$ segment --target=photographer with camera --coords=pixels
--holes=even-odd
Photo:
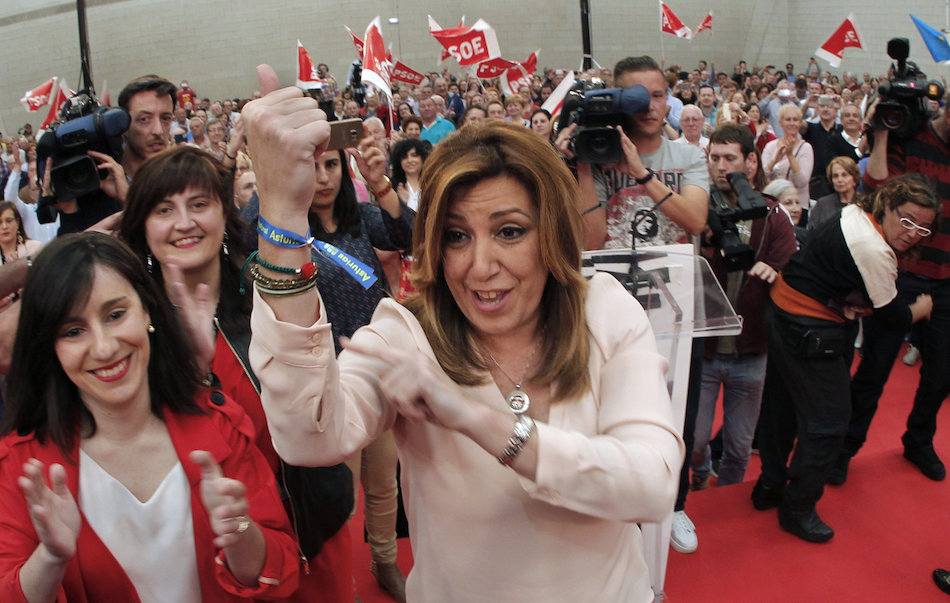
[[[936,183],[937,196],[942,204],[941,216],[950,217],[950,110],[931,119],[927,110],[927,98],[943,96],[942,85],[934,81],[929,82],[914,64],[906,61],[909,51],[907,39],[895,38],[888,43],[888,54],[898,62],[894,78],[881,86],[879,98],[868,112],[873,135],[872,149],[864,178],[865,187],[874,190],[900,174],[917,173],[927,176]],[[897,283],[900,299],[909,300],[925,293],[933,297],[933,311],[929,320],[921,324],[921,376],[903,438],[904,456],[928,478],[937,481],[945,480],[946,470],[933,446],[938,411],[950,391],[950,222],[946,220],[920,243],[918,255],[902,257]],[[846,481],[849,462],[863,444],[886,382],[903,342],[905,330],[888,326],[873,316],[863,321],[864,337],[862,360],[852,380],[851,393],[852,406],[850,423],[844,445],[829,482],[837,485]]]
[[[586,154],[596,156],[598,151],[612,149],[601,129],[589,128],[594,133],[587,146],[574,138],[584,131],[576,122],[560,129],[555,145],[564,156],[577,159],[576,167],[580,192],[578,200],[584,219],[584,249],[594,249],[671,244],[689,242],[705,228],[708,209],[709,180],[703,152],[693,145],[675,144],[663,137],[664,118],[667,114],[667,82],[660,67],[651,56],[622,58],[614,67],[614,83],[620,90],[596,92],[619,96],[617,104],[623,106],[623,97],[633,96],[629,105],[637,109],[618,116],[619,126],[612,127],[619,137],[619,159],[614,163],[591,161]],[[689,486],[689,464],[684,459],[674,511],[671,544],[680,553],[693,553],[698,545],[695,527],[685,512],[685,501]],[[690,457],[698,396],[702,351],[701,340],[693,340],[683,437],[686,444],[686,460]],[[569,102],[565,99],[562,121]],[[577,156],[578,147],[584,152]]]
[[[882,323],[902,334],[914,322],[929,317],[933,306],[930,295],[922,294],[911,300],[897,293],[898,256],[902,256],[927,237],[935,226],[941,204],[929,179],[916,173],[894,178],[880,187],[869,201],[865,198],[842,209],[840,219],[827,221],[812,233],[801,251],[792,256],[770,291],[771,302],[765,311],[768,334],[768,371],[759,424],[759,444],[762,472],[752,492],[752,503],[758,511],[777,507],[780,527],[809,542],[827,542],[835,532],[817,516],[816,508],[847,431],[850,409],[850,367],[854,351],[852,341],[856,318],[873,314]]]
[[[61,220],[60,235],[83,230],[122,209],[130,180],[144,160],[168,148],[177,88],[170,82],[153,74],[137,78],[125,86],[118,97],[119,108],[104,107],[84,92],[70,99],[62,112],[63,117],[42,136],[38,144],[38,172],[51,174],[42,184],[44,193],[39,202],[37,212],[40,222],[53,222],[58,212]]]
[[[742,482],[747,468],[760,407],[766,367],[767,347],[763,314],[770,287],[797,247],[792,224],[775,200],[767,200],[758,192],[766,183],[752,133],[747,127],[736,124],[724,124],[713,131],[710,138],[708,168],[713,188],[710,195],[709,223],[702,250],[733,307],[743,318],[743,327],[740,335],[707,339],[702,371],[702,382],[692,458],[693,482],[701,490],[708,485],[711,473],[711,458],[709,444],[720,385],[723,390],[723,451],[717,485],[722,486]]]

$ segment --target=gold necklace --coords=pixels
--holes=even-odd
[[[514,384],[514,388],[506,397],[506,401],[510,409],[514,414],[519,415],[525,413],[530,406],[530,399],[527,393],[522,390],[522,386],[527,376],[541,342],[539,340],[534,346],[531,354],[526,365],[521,379],[517,381],[510,376],[487,349],[485,350],[489,357],[496,366],[503,374],[507,378]]]

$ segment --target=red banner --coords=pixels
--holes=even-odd
[[[363,42],[349,27],[345,26],[346,29],[350,36],[359,58],[362,59],[364,45]]]
[[[392,80],[408,83],[414,85],[420,85],[425,78],[423,74],[412,69],[400,61],[397,61],[392,71]]]
[[[41,125],[39,129],[44,130],[52,123],[60,118],[60,110],[68,98],[65,84],[62,80],[58,80],[58,84],[55,90],[55,95],[50,105],[50,109],[47,116]]]
[[[454,58],[462,66],[476,65],[485,61],[500,57],[500,51],[494,30],[484,21],[480,19],[473,25],[469,27],[460,27],[445,29],[433,29],[434,21],[430,20],[430,32],[443,47],[448,54]]]
[[[27,91],[24,96],[20,101],[27,111],[36,112],[43,106],[49,103],[55,84],[56,78],[52,77],[47,81],[31,90]]]
[[[660,1],[661,17],[661,31],[681,38],[690,39],[692,35],[691,30],[687,27],[684,24],[666,4],[662,0]]]
[[[816,50],[815,54],[828,62],[831,67],[839,67],[842,59],[844,48],[864,48],[861,38],[854,21],[854,16],[852,12],[828,39],[825,43]]]
[[[380,29],[380,19],[378,15],[368,26],[364,35],[364,46],[362,60],[362,80],[373,85],[382,93],[391,99],[392,95],[391,88],[391,76],[392,64],[385,46]]]
[[[695,31],[694,36],[702,31],[707,30],[712,30],[713,16],[713,11],[710,11],[708,14],[699,25]]]
[[[296,86],[301,88],[308,89],[316,87],[322,82],[313,64],[309,53],[298,39],[297,56]]]

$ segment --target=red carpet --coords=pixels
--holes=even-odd
[[[930,573],[937,567],[950,568],[950,542],[947,537],[950,514],[950,482],[932,482],[902,457],[901,434],[916,391],[919,367],[906,367],[899,358],[887,385],[864,448],[853,460],[846,485],[827,488],[817,508],[823,519],[835,530],[836,535],[828,544],[808,544],[779,528],[775,511],[756,512],[748,498],[760,468],[755,457],[743,484],[691,493],[686,504],[686,511],[697,527],[699,548],[695,554],[683,555],[671,550],[665,588],[669,602],[702,602],[827,601],[832,602],[923,601],[950,601],[934,584]],[[935,446],[945,460],[950,460],[950,414],[941,413]]]
[[[846,485],[827,488],[817,508],[823,519],[836,530],[836,536],[827,544],[809,544],[779,529],[775,511],[756,512],[748,499],[759,470],[758,457],[753,456],[744,484],[691,493],[685,506],[697,529],[699,548],[695,554],[683,555],[671,550],[665,588],[668,600],[674,603],[741,602],[950,602],[934,585],[930,573],[939,566],[950,570],[950,541],[947,537],[950,516],[950,481],[931,482],[903,458],[900,440],[917,385],[919,367],[906,367],[898,358],[863,450],[853,460]],[[364,603],[385,603],[393,601],[378,586],[368,570],[369,553],[362,541],[362,509],[350,526],[354,531],[354,568],[357,592]],[[941,413],[935,446],[946,462],[950,460],[950,414]],[[399,564],[406,574],[413,564],[408,539],[400,539]]]

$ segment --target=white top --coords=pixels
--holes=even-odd
[[[86,520],[125,571],[143,603],[155,602],[201,603],[201,597],[191,513],[191,494],[187,477],[180,462],[174,466],[148,501],[142,503],[120,482],[98,465],[95,460],[80,449],[79,504]]]
[[[551,603],[592,601],[642,603],[654,601],[638,522],[661,520],[673,506],[684,449],[675,428],[664,373],[668,363],[659,353],[643,307],[611,276],[597,275],[590,282],[585,313],[591,346],[589,363],[591,389],[575,399],[552,402],[547,421],[537,421],[538,459],[536,480],[522,478],[465,436],[424,421],[406,421],[381,397],[378,360],[344,351],[337,362],[323,302],[319,321],[309,328],[280,322],[255,290],[250,360],[262,386],[262,401],[275,447],[284,460],[294,464],[331,465],[354,454],[385,429],[392,428],[398,447],[415,564],[407,580],[407,599],[419,603],[543,602]],[[419,323],[405,308],[385,298],[378,306],[371,323],[355,332],[354,342],[420,352],[436,362]],[[460,387],[475,403],[508,410],[504,395],[486,373],[485,383]]]
[[[409,193],[408,199],[405,201],[407,206],[415,212],[418,211],[419,200],[421,189],[414,189],[410,183],[406,180],[406,187]]]

